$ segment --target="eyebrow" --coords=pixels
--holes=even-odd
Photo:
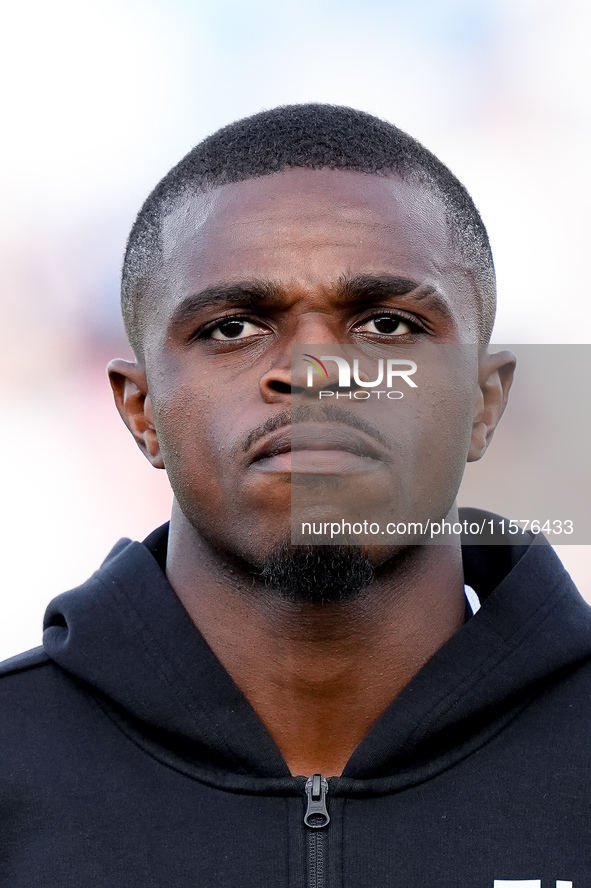
[[[395,297],[412,296],[414,300],[427,302],[429,306],[448,318],[452,317],[449,304],[442,294],[432,284],[422,284],[415,280],[399,276],[386,274],[368,275],[343,276],[338,286],[338,296],[350,303],[384,300]]]
[[[179,329],[192,322],[196,314],[207,308],[216,307],[240,307],[252,309],[271,303],[279,303],[288,291],[284,286],[267,281],[255,279],[246,281],[216,284],[188,296],[177,306],[172,315],[169,329]],[[345,304],[362,303],[373,300],[383,300],[412,294],[414,299],[427,301],[431,306],[446,316],[450,316],[449,306],[445,300],[432,285],[424,285],[407,277],[385,274],[363,274],[354,276],[343,275],[336,284],[335,291],[336,300]]]
[[[386,274],[373,275],[368,274],[349,276],[345,275],[340,279],[337,289],[338,297],[348,301],[359,301],[380,298],[388,298],[407,295],[413,293],[417,298],[421,299],[437,293],[436,289],[432,286],[422,285],[417,281],[404,277]]]
[[[170,329],[179,328],[192,321],[195,315],[204,309],[219,306],[239,306],[247,308],[253,308],[269,302],[279,300],[282,294],[282,288],[269,282],[255,280],[232,283],[224,283],[213,285],[187,297],[177,306],[172,315],[170,325]]]

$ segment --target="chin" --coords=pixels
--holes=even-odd
[[[266,588],[283,599],[299,603],[321,604],[350,602],[363,597],[373,579],[374,571],[370,555],[366,549],[358,545],[315,545],[295,546],[285,541],[268,553],[260,562],[257,573]]]

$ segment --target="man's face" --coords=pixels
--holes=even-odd
[[[145,338],[145,367],[160,452],[182,511],[203,539],[230,554],[256,564],[290,535],[292,479],[289,453],[284,453],[293,402],[303,440],[318,440],[319,422],[333,444],[321,446],[336,460],[329,473],[331,484],[339,487],[342,501],[404,501],[403,506],[441,519],[452,506],[468,452],[477,384],[475,363],[465,367],[452,384],[425,380],[412,409],[390,402],[381,412],[381,443],[359,429],[355,416],[367,422],[366,403],[341,402],[332,415],[325,415],[315,393],[305,391],[304,364],[299,379],[291,378],[292,345],[323,345],[326,355],[345,343],[379,355],[398,345],[456,344],[477,342],[477,305],[471,276],[451,246],[442,204],[427,190],[397,178],[342,171],[296,169],[227,186],[185,201],[167,218],[163,231],[163,267],[153,288],[157,294]],[[354,456],[348,442],[339,456],[339,436],[355,436],[374,456]],[[314,454],[307,453],[293,480],[313,470]]]

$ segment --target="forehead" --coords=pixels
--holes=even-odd
[[[311,293],[327,292],[347,275],[391,274],[411,279],[423,286],[435,288],[454,310],[466,316],[467,305],[474,309],[472,277],[451,244],[443,204],[430,189],[394,176],[378,176],[349,171],[295,169],[219,187],[206,193],[186,198],[163,220],[161,277],[159,317],[192,293],[217,284],[257,279]]]

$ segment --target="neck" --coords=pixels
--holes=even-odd
[[[457,546],[412,546],[380,567],[367,593],[354,601],[322,604],[287,601],[221,559],[220,553],[207,545],[175,506],[171,521],[166,571],[170,583],[203,637],[270,732],[293,774],[338,775],[367,731],[418,671],[463,624],[465,608],[461,551]]]

